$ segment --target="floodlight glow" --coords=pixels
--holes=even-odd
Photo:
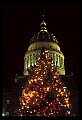
[[[3,114],[2,112],[2,116],[5,116],[4,112]]]

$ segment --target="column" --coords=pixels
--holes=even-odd
[[[60,57],[60,69],[61,67],[61,55]]]
[[[61,68],[63,68],[63,58],[61,56]]]
[[[55,54],[55,66],[57,66],[58,56],[59,55]]]
[[[31,55],[32,67],[34,65],[33,60],[33,54]]]
[[[64,59],[62,57],[62,68],[64,68]]]
[[[30,67],[30,54],[28,57],[28,67]]]
[[[54,58],[55,64],[56,67],[56,53],[54,56],[55,60]]]
[[[59,68],[60,66],[60,56],[58,56],[57,65]]]
[[[27,70],[27,59],[25,59],[25,70]]]
[[[24,71],[27,70],[27,58],[25,58],[24,61]]]
[[[27,70],[28,68],[28,56],[27,58]]]
[[[60,68],[62,68],[62,57],[60,57]]]

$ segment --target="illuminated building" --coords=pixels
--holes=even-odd
[[[47,31],[46,27],[46,23],[44,21],[44,19],[40,25],[41,29],[40,29],[39,33],[34,34],[34,35],[30,41],[30,44],[26,53],[25,52],[24,61],[24,70],[23,74],[26,75],[28,75],[28,68],[30,68],[30,67],[35,65],[36,63],[37,55],[38,57],[41,51],[41,48],[44,47],[49,51],[49,54],[52,58],[52,62],[54,62],[54,63],[57,68],[57,70],[60,74],[61,75],[65,75],[64,59],[64,55],[63,54],[60,50],[60,47],[58,46],[58,42],[55,36]]]
[[[15,83],[18,83],[18,88],[16,88],[20,91],[22,91],[18,89],[21,89],[27,81],[28,79],[29,73],[28,71],[30,68],[31,67],[35,65],[36,65],[36,60],[39,55],[40,55],[41,51],[41,50],[43,47],[47,49],[49,51],[49,55],[52,59],[52,63],[54,63],[57,68],[58,73],[59,72],[61,78],[67,85],[68,83],[69,85],[70,79],[69,78],[73,76],[73,74],[67,75],[65,73],[64,57],[64,54],[62,53],[58,44],[58,42],[56,38],[53,34],[49,33],[46,27],[46,23],[45,23],[44,19],[43,19],[40,25],[40,27],[41,27],[39,32],[35,34],[34,35],[31,39],[29,43],[29,46],[26,53],[25,52],[24,61],[24,65],[23,76],[20,76],[16,74],[15,79]],[[66,79],[69,79],[69,81],[66,83]]]
[[[34,34],[34,35],[30,41],[29,46],[26,53],[25,52],[24,61],[24,67],[23,76],[15,76],[15,82],[20,84],[18,84],[18,88],[16,90],[16,95],[18,92],[19,94],[18,96],[22,95],[20,93],[21,93],[21,88],[25,83],[28,79],[28,74],[29,76],[28,70],[30,67],[35,65],[36,63],[37,56],[39,56],[41,51],[41,48],[44,47],[49,51],[49,53],[50,57],[51,55],[52,61],[55,65],[57,68],[57,70],[61,76],[64,76],[64,78],[67,77],[66,78],[70,76],[71,75],[67,75],[69,76],[65,75],[65,71],[64,60],[64,56],[62,52],[60,50],[60,46],[59,48],[58,42],[55,36],[47,31],[46,27],[46,23],[44,21],[44,19],[40,25],[41,29],[40,29],[39,33]],[[9,113],[7,112],[7,114],[11,114]],[[70,82],[70,81],[71,80],[67,81]],[[64,88],[65,90],[67,89],[65,88]],[[64,80],[63,78],[62,80]],[[20,90],[19,88],[20,86]]]

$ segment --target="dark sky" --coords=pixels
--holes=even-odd
[[[29,42],[31,38],[35,33],[39,32],[40,28],[40,24],[42,21],[42,14],[46,15],[45,16],[45,21],[47,25],[47,31],[55,35],[57,39],[62,52],[64,53],[65,58],[65,62],[66,74],[70,74],[72,71],[74,75],[74,82],[73,80],[74,85],[77,85],[79,80],[78,81],[79,73],[79,29],[80,5],[78,4],[4,4],[3,11],[3,87],[4,89],[8,88],[12,88],[13,83],[14,85],[14,80],[16,73],[19,75],[23,75],[24,57],[25,54],[28,48]]]

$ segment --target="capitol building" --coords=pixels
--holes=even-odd
[[[52,59],[52,63],[54,63],[57,68],[57,72],[58,71],[60,75],[65,75],[65,71],[64,60],[64,55],[60,50],[60,46],[59,48],[58,42],[56,38],[53,34],[49,33],[46,27],[46,21],[45,23],[44,18],[42,22],[40,25],[40,31],[38,33],[34,34],[35,35],[31,38],[28,49],[27,50],[24,57],[24,68],[23,75],[29,75],[28,69],[32,66],[36,65],[36,60],[37,58],[40,54],[42,47],[44,47],[49,51],[49,55]]]

